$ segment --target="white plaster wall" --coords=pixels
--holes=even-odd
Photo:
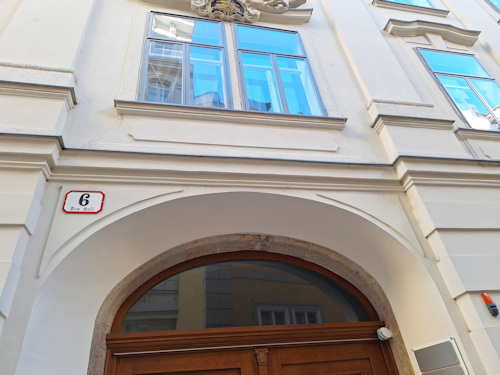
[[[338,251],[366,269],[387,292],[409,350],[449,336],[457,337],[477,374],[482,374],[481,356],[489,374],[494,374],[500,345],[498,320],[488,316],[478,296],[483,289],[500,301],[497,272],[498,254],[498,187],[491,171],[485,183],[482,165],[460,169],[461,177],[475,169],[468,187],[427,186],[408,189],[409,204],[397,176],[381,176],[399,187],[392,192],[375,192],[373,186],[364,190],[355,183],[369,174],[373,179],[375,164],[394,161],[403,154],[466,159],[498,159],[498,136],[456,137],[452,130],[398,127],[375,133],[371,127],[378,114],[455,120],[455,126],[466,126],[415,55],[412,46],[437,44],[474,54],[494,77],[500,80],[498,24],[482,0],[436,0],[440,8],[451,8],[447,17],[374,7],[369,0],[309,0],[307,4],[315,9],[311,23],[301,26],[263,25],[300,31],[328,115],[347,117],[345,130],[289,131],[284,125],[271,128],[276,138],[265,142],[267,149],[248,143],[244,128],[237,123],[221,126],[215,123],[137,115],[119,115],[114,107],[114,99],[134,100],[138,82],[145,24],[149,10],[169,12],[168,8],[136,0],[75,1],[3,0],[0,18],[0,80],[51,87],[41,95],[0,90],[0,124],[1,132],[60,135],[67,149],[130,151],[126,161],[105,162],[103,153],[81,154],[66,162],[44,156],[35,161],[26,159],[37,152],[34,147],[19,148],[15,142],[2,142],[2,165],[7,171],[0,182],[0,199],[4,204],[1,219],[0,281],[7,288],[0,301],[0,346],[6,374],[85,374],[96,313],[109,291],[128,274],[153,257],[181,243],[208,236],[239,232],[270,233],[309,241]],[[232,165],[229,157],[313,160],[336,162],[366,163],[366,172],[355,169],[352,174],[335,177],[355,182],[334,192],[323,188],[331,175],[316,175],[318,163],[307,173],[299,162],[283,178],[277,168],[256,168],[217,187],[211,180],[202,188],[158,184],[156,179],[160,169],[174,180],[185,168],[202,179],[208,168],[204,157],[192,165],[177,159],[178,167],[168,169],[151,158],[151,167],[134,161],[134,157],[144,153],[163,154],[223,155],[214,171],[236,175],[241,164]],[[430,21],[483,31],[478,42],[468,49],[434,38],[403,39],[387,35],[383,30],[389,19]],[[106,205],[102,215],[85,217],[61,214],[63,193],[75,188],[107,191]],[[204,126],[212,141],[159,142],[188,128],[199,129]],[[77,105],[72,109],[67,98],[51,97],[53,88],[64,87],[67,95],[75,89]],[[424,179],[450,172],[436,167],[430,161],[421,168],[428,173]],[[128,176],[135,167],[144,173],[120,180],[121,184],[104,183],[112,174]],[[269,137],[269,127],[254,126],[251,139]],[[50,182],[43,195],[38,180],[42,168]],[[281,182],[272,188],[259,178],[268,173]],[[153,131],[140,127],[141,138],[134,141],[132,128],[153,123]],[[336,173],[341,167],[326,163],[320,167]],[[232,86],[237,89],[236,70],[232,69]],[[318,186],[301,185],[313,177]],[[27,167],[29,179],[18,176]],[[108,170],[94,172],[104,162]],[[303,151],[297,144],[305,138]],[[242,189],[253,193],[233,193]]]
[[[80,44],[85,32],[88,16],[92,8],[93,0],[74,0],[70,1],[56,0],[46,0],[42,2],[35,0],[23,0],[19,5],[12,19],[0,38],[0,51],[1,61],[13,64],[37,66],[66,69],[72,69],[80,48]]]
[[[360,217],[347,207],[340,209],[332,205],[284,196],[252,193],[227,193],[204,195],[174,200],[143,209],[106,226],[76,246],[47,277],[35,300],[16,375],[32,373],[49,374],[84,373],[88,365],[88,357],[95,317],[103,300],[113,287],[137,267],[166,250],[194,239],[223,234],[245,232],[274,234],[296,238],[330,248],[346,256],[361,266],[379,282],[390,301],[408,348],[416,347],[445,337],[458,335],[448,314],[439,291],[421,256],[413,252],[379,226],[376,220]]]

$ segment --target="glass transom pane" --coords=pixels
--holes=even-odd
[[[323,276],[298,266],[282,262],[266,260],[239,260],[208,264],[184,271],[157,284],[138,299],[125,315],[121,328],[121,332],[155,331],[269,325],[332,323],[370,321],[369,316],[361,303],[340,285]]]
[[[297,55],[302,56],[303,54],[296,34],[292,33],[246,26],[238,25],[237,28],[239,45],[241,49],[269,52],[279,54]]]
[[[170,39],[185,42],[190,42],[220,46],[221,44],[220,27],[218,22],[204,21],[172,16],[168,15],[154,14],[151,29],[151,37],[154,38]]]
[[[431,68],[435,72],[458,74],[463,75],[489,78],[490,76],[473,56],[448,53],[426,50],[419,50]]]

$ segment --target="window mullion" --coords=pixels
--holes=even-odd
[[[273,70],[274,75],[276,80],[276,84],[278,91],[279,98],[283,113],[289,113],[288,103],[287,102],[286,98],[283,84],[280,73],[276,55],[275,54],[271,54],[271,59]]]
[[[182,68],[182,75],[183,73],[182,82],[182,96],[184,105],[190,105],[189,98],[189,90],[191,82],[189,73],[190,63],[190,44],[184,43],[183,53]]]

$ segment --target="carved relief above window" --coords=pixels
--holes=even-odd
[[[307,0],[143,0],[143,1],[157,4],[167,6],[172,9],[186,9],[188,6],[194,12],[201,16],[230,22],[234,21],[251,23],[257,21],[276,23],[297,24],[301,24],[309,22],[312,13],[312,9],[298,8],[306,3]]]
[[[237,0],[192,0],[191,5],[192,10],[199,14],[199,15],[215,19],[220,19],[226,21],[254,22],[259,17],[259,13],[252,7],[248,5],[252,3],[251,1]]]

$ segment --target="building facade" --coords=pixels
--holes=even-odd
[[[497,375],[500,371],[500,321],[486,295],[500,304],[500,2],[493,0],[46,0],[2,0],[0,16],[0,359],[2,375],[125,374],[303,374],[324,373]],[[318,302],[314,295],[327,294],[329,302]],[[144,307],[149,299],[164,307]]]

